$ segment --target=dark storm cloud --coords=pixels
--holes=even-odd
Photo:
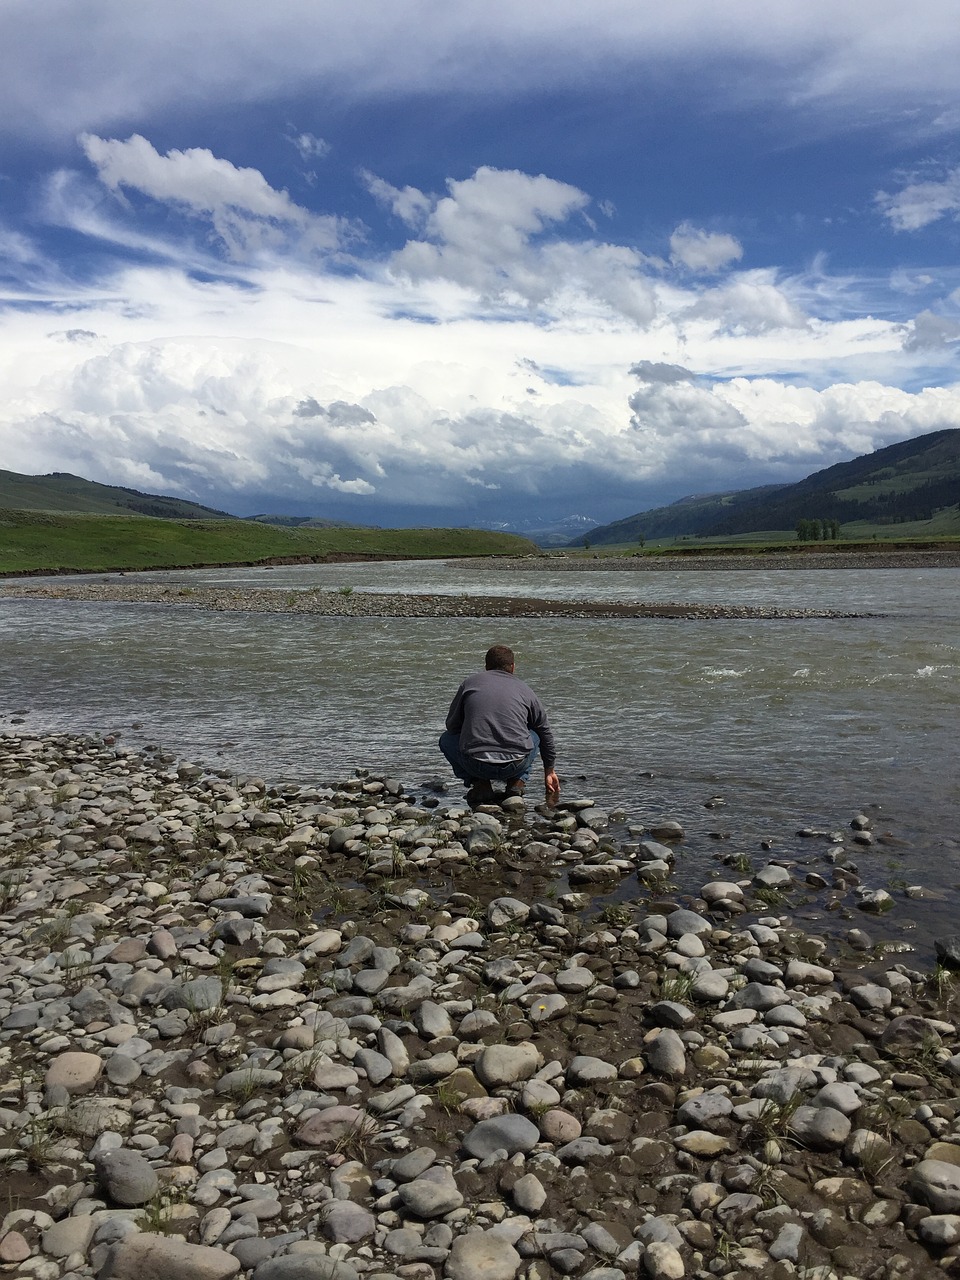
[[[641,361],[631,366],[629,372],[644,383],[671,384],[696,381],[696,375],[691,371],[681,366],[667,363],[647,361]]]

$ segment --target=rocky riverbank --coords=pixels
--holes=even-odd
[[[477,810],[367,774],[327,786],[272,786],[99,739],[0,737],[0,1092],[0,1268],[39,1280],[217,1280],[242,1275],[258,1280],[522,1280],[710,1277],[917,1278],[960,1269],[960,1065],[953,975],[891,962],[867,916],[838,943],[794,927],[787,912],[797,890],[852,895],[873,912],[887,905],[883,890],[857,891],[852,858],[874,838],[862,814],[839,831],[800,833],[807,856],[769,862],[761,850],[726,853],[697,896],[677,902],[668,886],[684,833],[676,817],[614,841],[608,816],[585,797],[546,811],[518,798]]]
[[[123,582],[115,580],[78,584],[64,583],[34,584],[20,580],[0,585],[0,598],[66,600],[93,602],[153,603],[229,612],[283,613],[339,617],[441,618],[601,618],[714,619],[761,619],[848,618],[873,616],[845,611],[740,605],[671,603],[628,603],[537,599],[529,597],[383,593],[354,591],[351,587],[337,590],[305,589],[282,591],[253,588],[218,588]]]

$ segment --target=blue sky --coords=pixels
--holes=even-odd
[[[913,435],[960,425],[960,29],[952,3],[810,2],[802,5],[684,0],[665,8],[628,0],[329,4],[316,0],[217,0],[141,7],[113,0],[6,0],[0,29],[0,466],[31,473],[65,469],[99,481],[179,494],[233,511],[323,515],[379,524],[545,523],[575,512],[604,522],[693,493],[787,480]]]

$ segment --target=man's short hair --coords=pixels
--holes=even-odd
[[[511,648],[505,645],[493,645],[485,654],[485,670],[510,670],[515,664],[515,656]]]

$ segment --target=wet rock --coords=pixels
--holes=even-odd
[[[960,1242],[960,1215],[954,1214],[939,1214],[928,1216],[920,1221],[917,1228],[920,1238],[926,1243],[937,1249],[945,1248]]]
[[[884,1029],[880,1038],[880,1044],[886,1050],[901,1054],[914,1052],[920,1048],[937,1046],[941,1043],[939,1034],[926,1018],[915,1014],[905,1014],[892,1019]]]
[[[667,916],[667,936],[671,938],[679,938],[686,934],[692,934],[699,937],[709,936],[713,931],[713,925],[706,919],[695,912],[685,909],[676,909]]]
[[[359,1280],[357,1269],[342,1259],[311,1250],[303,1253],[289,1252],[262,1262],[254,1269],[252,1280]]]

